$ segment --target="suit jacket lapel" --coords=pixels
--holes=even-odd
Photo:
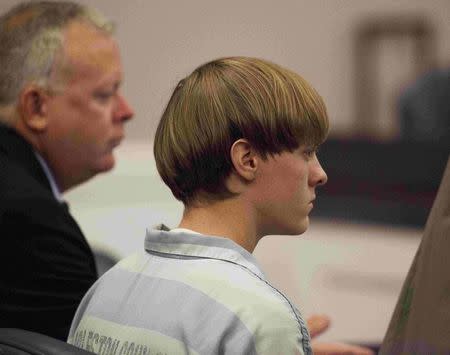
[[[37,159],[32,146],[22,137],[11,128],[0,123],[0,154],[5,154],[11,161],[15,161],[30,173],[39,183],[47,188],[51,191],[51,187],[46,175],[42,167]]]

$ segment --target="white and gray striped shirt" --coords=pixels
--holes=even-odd
[[[110,270],[95,283],[82,300],[71,326],[68,342],[97,354],[136,355],[199,354],[205,355],[222,354],[236,355],[251,354],[271,355],[312,354],[309,335],[304,321],[292,302],[268,282],[251,254],[229,239],[192,233],[169,231],[163,228],[147,231],[145,251],[126,258]]]

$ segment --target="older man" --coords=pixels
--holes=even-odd
[[[83,295],[97,278],[93,255],[79,227],[70,214],[61,196],[63,192],[114,166],[113,150],[124,138],[124,125],[133,115],[133,111],[119,91],[122,80],[122,68],[118,46],[112,36],[113,25],[101,15],[86,7],[69,2],[42,2],[22,3],[0,17],[0,265],[0,327],[14,327],[36,331],[61,339],[66,339],[72,318]]]

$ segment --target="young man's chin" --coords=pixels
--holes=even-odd
[[[309,225],[309,216],[306,216],[299,224],[296,229],[295,233],[292,234],[294,235],[300,235],[304,233],[308,229]]]
[[[286,226],[279,232],[281,233],[275,233],[273,234],[284,235],[297,236],[302,234],[306,231],[309,226],[309,217],[307,217],[302,220],[297,222],[297,223]]]

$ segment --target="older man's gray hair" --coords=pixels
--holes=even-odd
[[[114,27],[113,23],[94,10],[82,5],[70,2],[32,1],[14,6],[10,11],[0,17],[0,120],[4,123],[12,123],[13,117],[4,112],[10,112],[17,101],[20,92],[26,84],[33,83],[47,89],[51,89],[50,77],[56,54],[62,47],[63,41],[63,33],[66,26],[73,21],[83,22],[109,35],[113,33]]]

